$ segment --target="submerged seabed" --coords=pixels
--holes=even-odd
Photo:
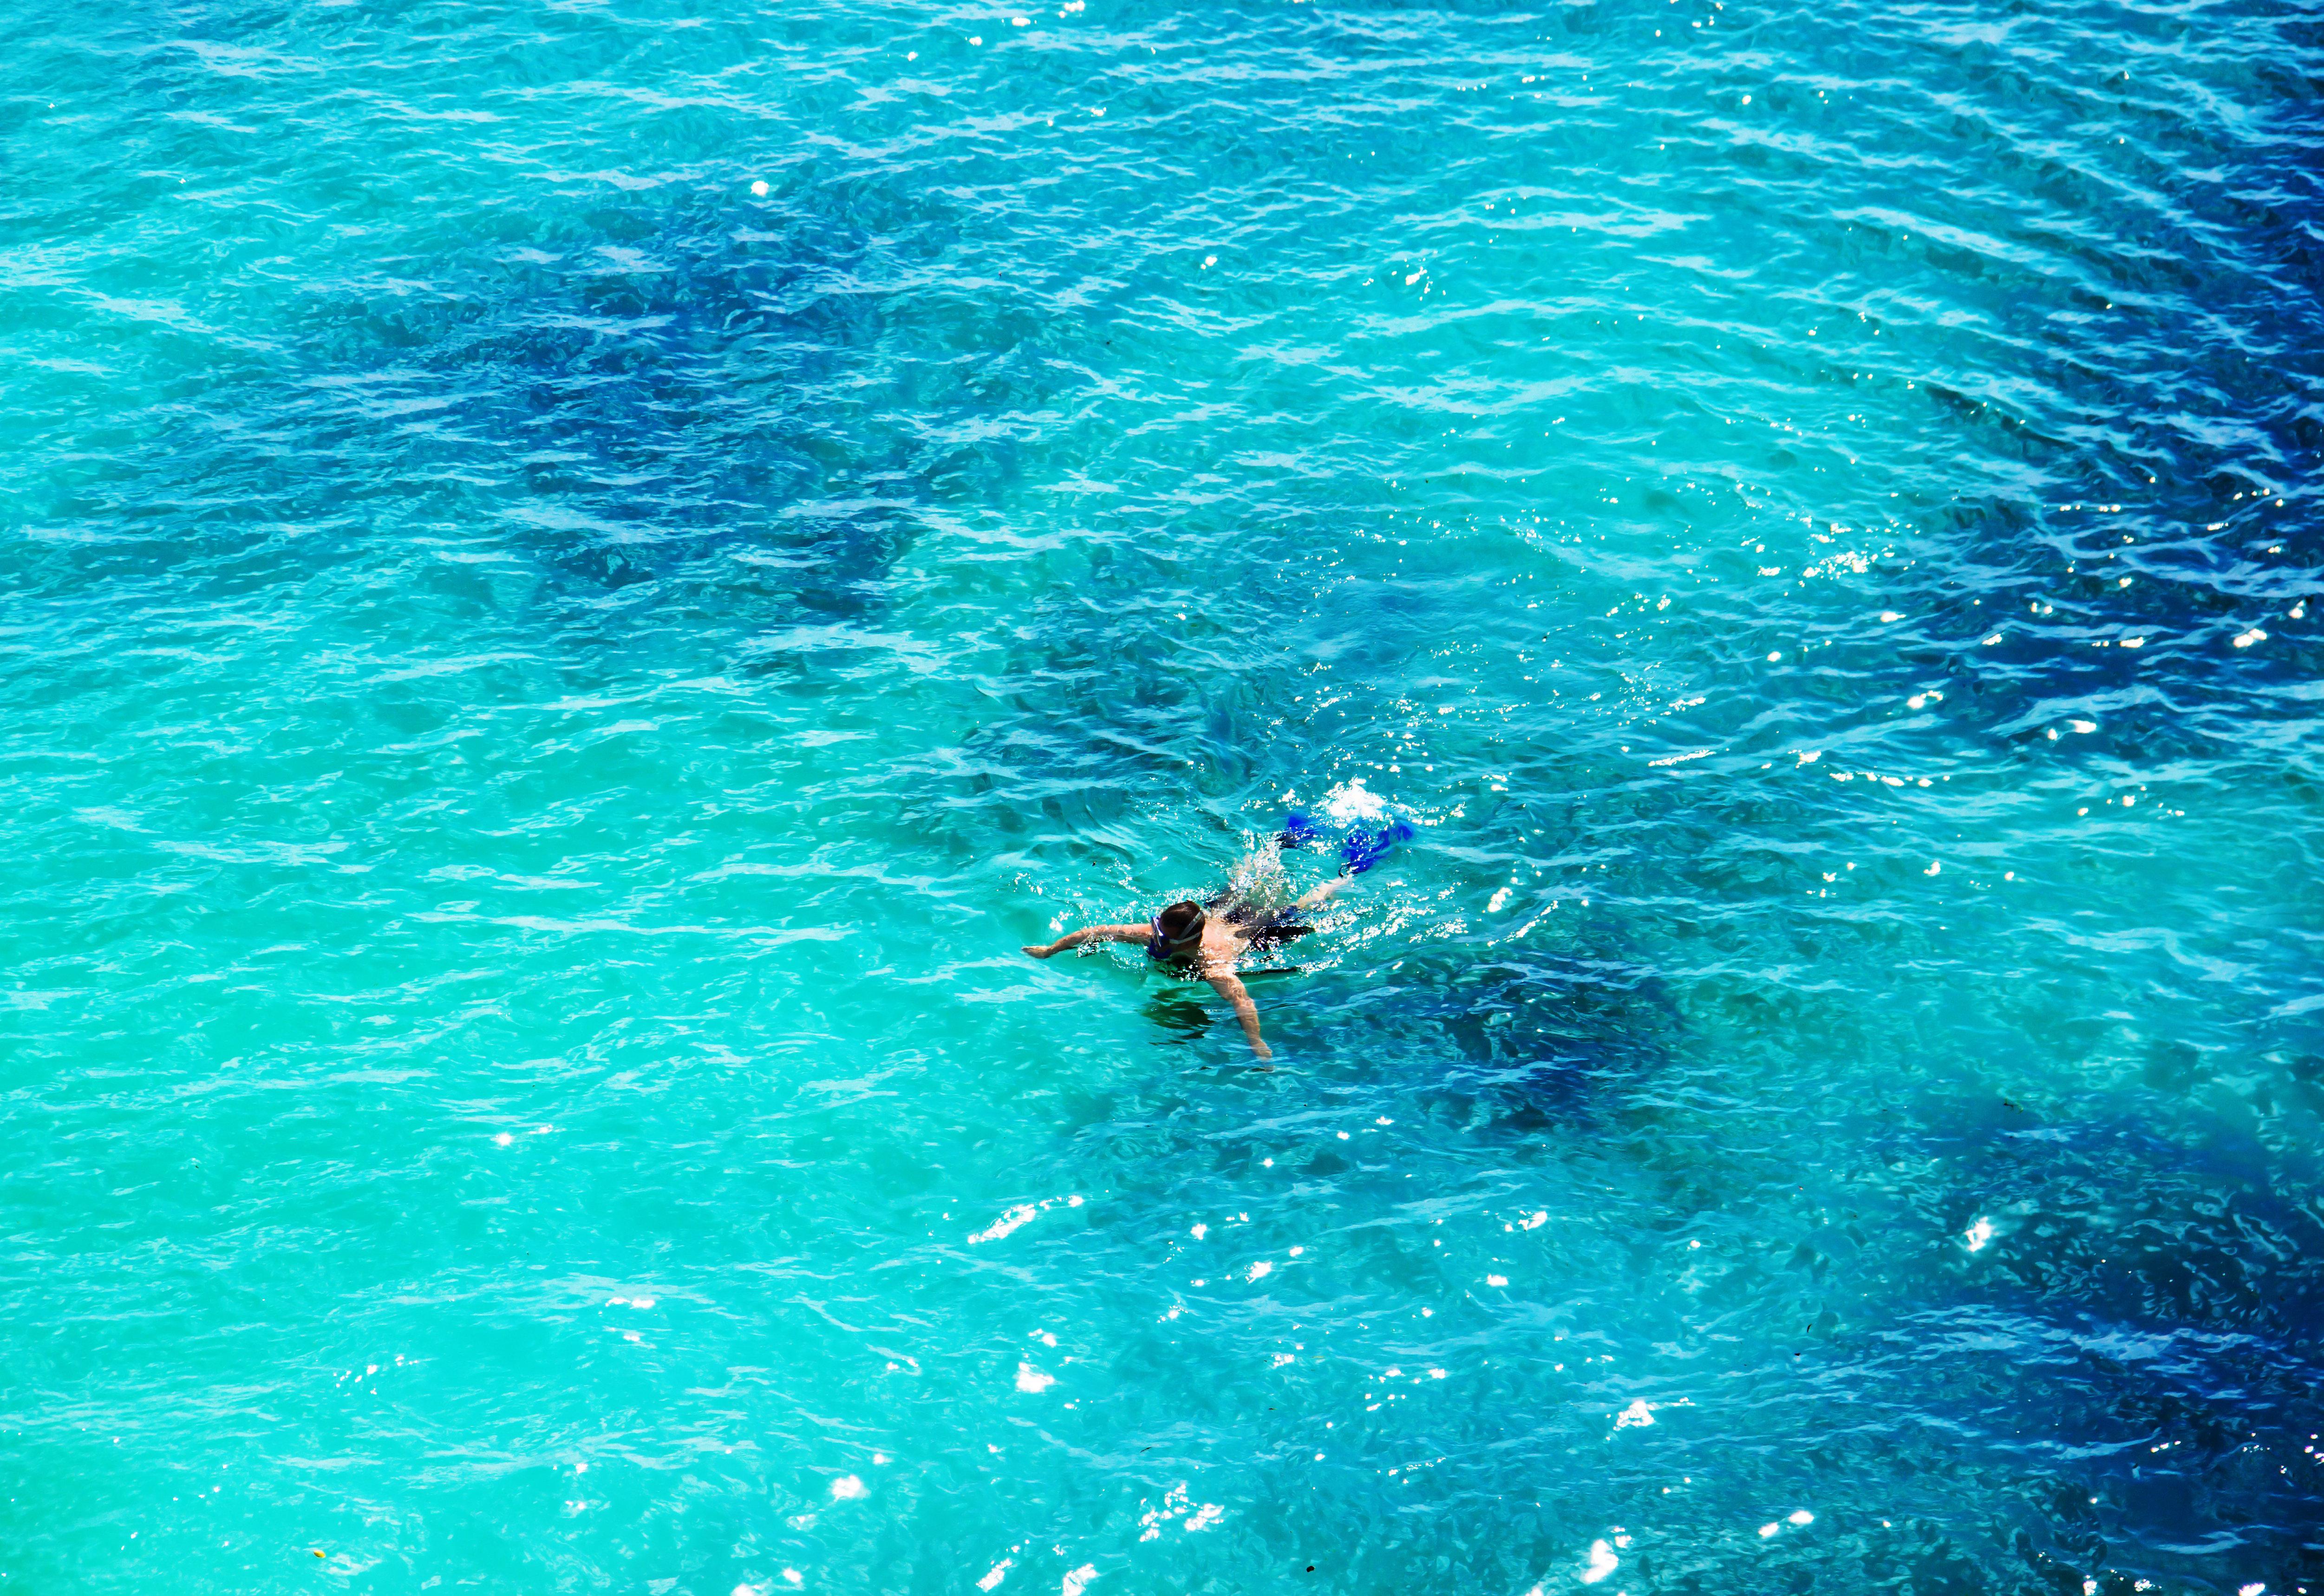
[[[2304,1591],[2324,1576],[2319,826],[2319,18],[2312,6],[1605,1],[1528,8],[1071,0],[1034,11],[387,4],[9,7],[1,34],[0,927],[0,1587],[19,1591]],[[1219,1005],[1120,952],[1035,965],[1016,946],[1204,887],[1292,806],[1360,805],[1359,786],[1419,826],[1257,992],[1283,1067],[1257,1075]]]

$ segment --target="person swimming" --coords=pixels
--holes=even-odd
[[[1045,960],[1066,949],[1108,942],[1142,943],[1149,959],[1203,979],[1231,1004],[1254,1054],[1264,1061],[1273,1053],[1262,1036],[1256,1006],[1234,968],[1245,953],[1268,950],[1313,929],[1297,922],[1300,914],[1320,906],[1352,881],[1358,868],[1344,868],[1341,874],[1282,908],[1266,908],[1251,888],[1270,865],[1280,879],[1273,850],[1254,854],[1237,869],[1231,888],[1204,903],[1188,899],[1169,904],[1146,924],[1087,926],[1046,945],[1024,945],[1025,955]],[[1288,826],[1278,845],[1300,846],[1307,839]],[[1378,856],[1373,853],[1360,868],[1368,868]]]

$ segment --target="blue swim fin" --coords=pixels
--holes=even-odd
[[[1344,867],[1350,874],[1360,874],[1371,868],[1397,844],[1410,839],[1415,834],[1408,824],[1399,819],[1393,822],[1376,835],[1360,827],[1351,829],[1342,844],[1340,853]]]

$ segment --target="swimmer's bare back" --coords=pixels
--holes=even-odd
[[[1250,940],[1268,929],[1265,922],[1230,923],[1222,917],[1205,914],[1176,938],[1167,934],[1160,916],[1149,925],[1101,925],[1075,930],[1048,945],[1025,945],[1021,951],[1036,959],[1046,959],[1068,949],[1111,941],[1145,944],[1151,957],[1184,962],[1231,1004],[1255,1055],[1262,1060],[1272,1059],[1272,1051],[1262,1037],[1256,1006],[1233,968],[1236,961],[1248,951]],[[1353,880],[1344,875],[1326,882],[1300,898],[1293,907],[1293,913],[1318,906]]]

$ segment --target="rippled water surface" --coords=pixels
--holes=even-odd
[[[224,2],[0,12],[0,1586],[29,1591],[1245,1592],[2301,1591],[2324,1580],[2324,888],[2319,888],[2324,15],[2296,0],[2158,5],[1613,0],[1540,6],[1054,0],[1045,9]],[[1417,828],[1251,986],[1279,1067],[1260,1073],[1221,1002],[1122,947],[1037,964],[1019,946],[1212,887],[1292,808],[1356,813],[1370,794]]]

